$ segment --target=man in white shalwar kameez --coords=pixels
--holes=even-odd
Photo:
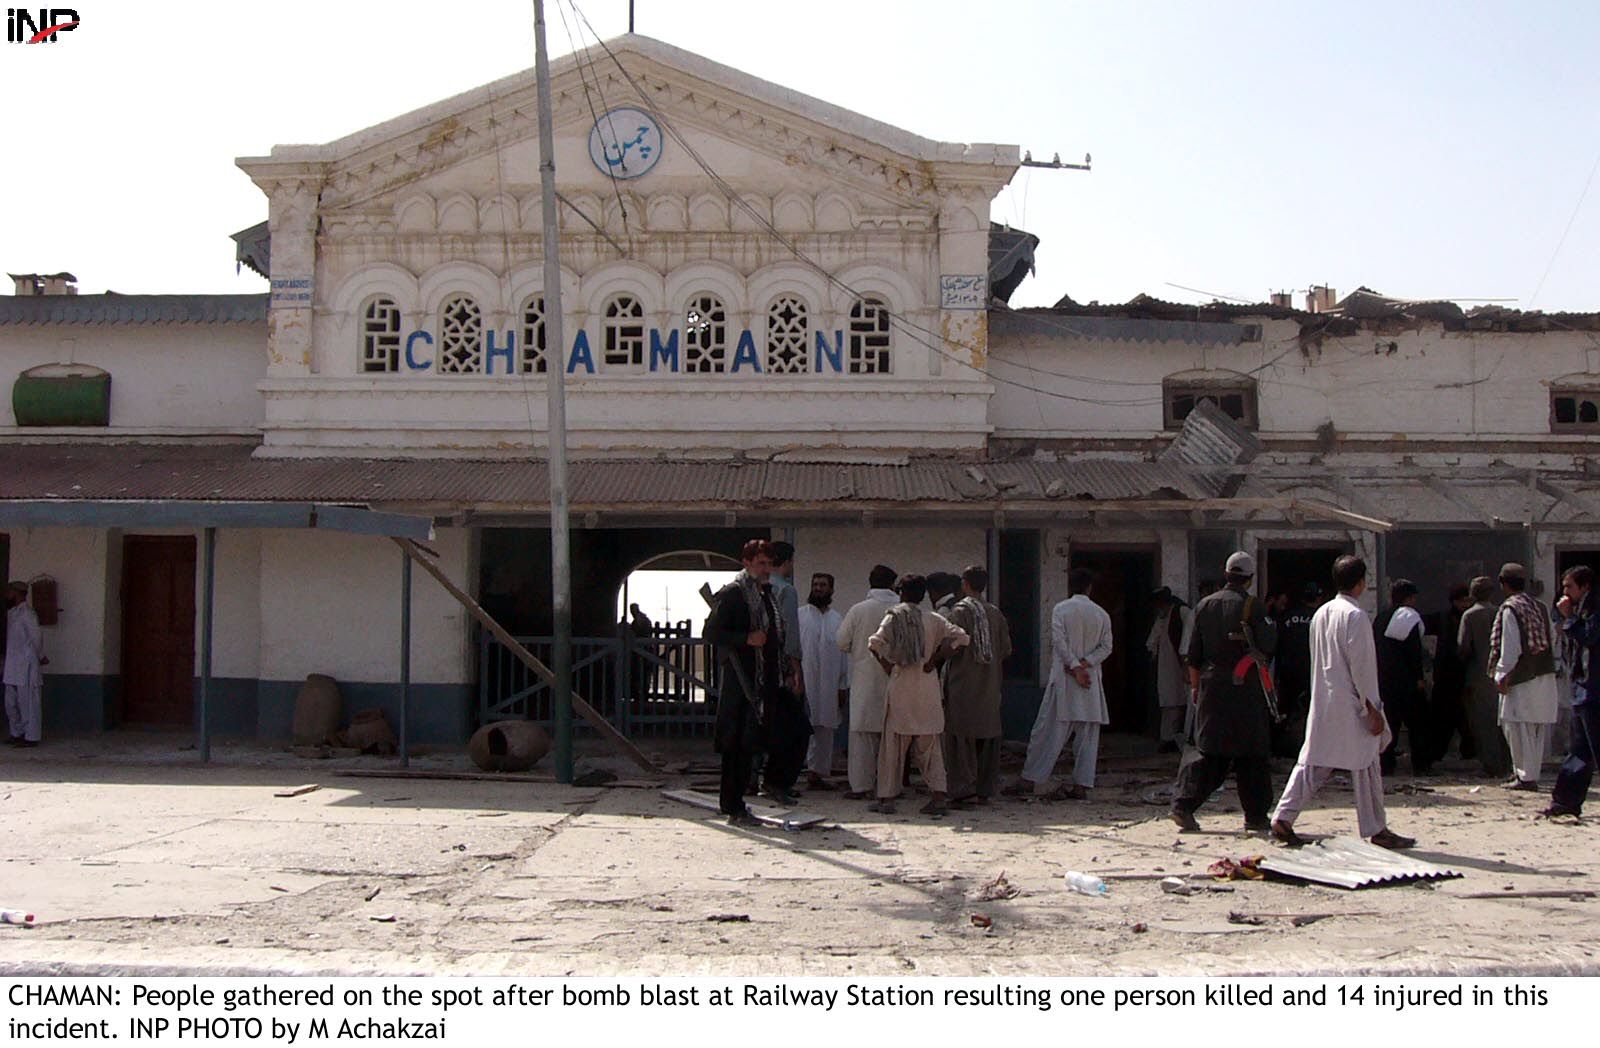
[[[1177,752],[1184,732],[1189,692],[1181,651],[1192,628],[1192,611],[1176,598],[1168,587],[1161,587],[1154,595],[1157,612],[1146,646],[1156,665],[1158,707],[1160,711],[1159,741],[1163,752]]]
[[[1359,557],[1341,556],[1335,563],[1333,573],[1339,595],[1317,610],[1310,626],[1311,696],[1305,742],[1272,819],[1271,834],[1277,840],[1295,847],[1304,843],[1292,827],[1302,808],[1337,769],[1348,772],[1354,789],[1359,835],[1384,848],[1397,849],[1413,847],[1415,840],[1389,831],[1384,805],[1380,754],[1392,738],[1380,697],[1375,642],[1371,621],[1357,602],[1366,587],[1366,565]]]
[[[1509,563],[1501,568],[1499,581],[1507,596],[1500,606],[1491,634],[1489,668],[1500,694],[1498,720],[1511,752],[1513,776],[1502,785],[1515,790],[1538,791],[1551,726],[1556,722],[1561,700],[1549,619],[1542,605],[1526,594],[1526,571],[1521,564]]]
[[[807,602],[798,608],[802,677],[813,735],[807,755],[808,787],[815,789],[833,789],[826,779],[832,772],[836,730],[840,721],[840,710],[850,683],[849,661],[838,647],[837,637],[844,617],[831,608],[834,586],[833,575],[818,573],[813,575]]]
[[[891,568],[878,564],[870,571],[868,596],[846,612],[835,639],[840,650],[851,657],[848,707],[849,731],[847,746],[849,792],[845,794],[846,799],[865,799],[874,796],[880,742],[883,730],[888,676],[868,647],[868,641],[881,624],[887,611],[900,601],[892,588],[897,577]]]
[[[1087,595],[1094,578],[1088,570],[1076,569],[1068,575],[1070,598],[1057,604],[1052,613],[1052,658],[1050,674],[1031,735],[1021,778],[1002,792],[1013,797],[1030,793],[1051,799],[1086,799],[1094,785],[1101,726],[1110,723],[1102,679],[1102,665],[1112,652],[1112,625],[1108,614]],[[1070,740],[1073,746],[1072,783],[1052,792],[1049,785],[1058,756]]]
[[[44,655],[42,635],[37,616],[27,602],[29,588],[27,582],[13,581],[7,587],[6,645],[2,676],[10,745],[35,746],[40,742],[42,726],[41,698],[42,688],[42,666],[49,661]]]

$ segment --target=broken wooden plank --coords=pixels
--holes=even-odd
[[[280,798],[291,798],[300,796],[320,789],[320,784],[314,783],[299,786],[276,791],[273,796]]]
[[[817,814],[756,803],[747,805],[749,811],[759,822],[788,830],[796,830],[808,828],[825,821],[825,817]],[[662,796],[712,812],[721,812],[719,797],[692,790],[670,790],[663,792]]]
[[[547,666],[524,647],[474,600],[451,582],[447,576],[422,553],[419,545],[412,540],[391,536],[392,540],[404,550],[410,558],[427,572],[516,657],[547,683],[554,683],[554,674]],[[660,771],[643,752],[619,732],[595,709],[574,692],[571,696],[572,709],[579,714],[620,752],[651,775],[661,775]]]

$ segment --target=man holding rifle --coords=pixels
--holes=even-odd
[[[1268,663],[1276,641],[1275,630],[1267,618],[1264,606],[1248,593],[1256,570],[1252,556],[1238,551],[1225,561],[1226,586],[1203,599],[1195,609],[1193,630],[1187,657],[1191,700],[1196,703],[1195,746],[1200,755],[1180,768],[1170,818],[1186,833],[1200,830],[1193,813],[1225,780],[1230,768],[1234,773],[1247,832],[1267,833],[1270,826],[1267,813],[1272,797],[1270,762],[1272,725],[1277,716]]]

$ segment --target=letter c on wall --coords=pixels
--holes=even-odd
[[[410,370],[426,370],[432,366],[433,361],[430,359],[419,362],[415,359],[413,352],[414,344],[419,340],[425,341],[431,348],[434,340],[427,331],[412,331],[408,336],[405,343],[405,363]]]

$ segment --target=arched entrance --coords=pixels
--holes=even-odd
[[[741,562],[727,554],[706,550],[676,550],[646,558],[623,579],[616,598],[619,637],[624,641],[628,663],[626,678],[631,722],[640,726],[665,725],[709,711],[707,689],[715,678],[716,667],[710,664],[709,649],[698,640],[708,607],[702,593],[717,591],[737,574]]]

